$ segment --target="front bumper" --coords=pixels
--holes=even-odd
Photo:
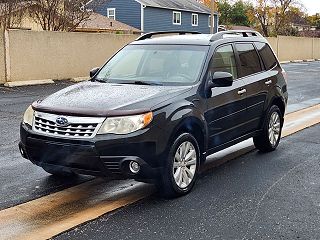
[[[62,168],[66,171],[82,174],[115,178],[153,179],[157,177],[163,164],[163,158],[166,146],[162,143],[167,141],[161,130],[156,127],[142,130],[136,132],[125,136],[113,135],[98,135],[94,138],[90,139],[71,139],[59,138],[43,135],[36,133],[27,125],[21,123],[20,131],[21,141],[19,144],[20,151],[23,157],[30,160],[33,163],[43,168],[50,167]],[[135,161],[139,163],[140,167],[140,171],[136,174],[131,173],[129,169],[129,161]]]

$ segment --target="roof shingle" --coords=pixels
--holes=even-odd
[[[140,33],[141,31],[140,30],[128,25],[118,21],[109,18],[104,16],[97,13],[92,13],[88,20],[87,20],[82,23],[77,27],[77,31],[85,30],[100,31],[122,31],[136,33]]]
[[[135,0],[138,2],[144,5],[148,6],[161,8],[174,9],[186,11],[197,12],[203,13],[210,14],[210,9],[208,8],[204,5],[200,3],[195,0]]]

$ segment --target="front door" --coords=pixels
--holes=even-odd
[[[230,43],[217,48],[211,59],[207,73],[212,75],[216,72],[226,72],[231,73],[234,79],[232,87],[216,87],[211,90],[211,96],[208,97],[207,102],[207,110],[205,114],[206,122],[207,120],[209,133],[208,146],[209,150],[219,146],[243,135],[244,131],[241,127],[244,121],[246,109],[246,90],[244,81],[238,79],[238,75],[233,47]]]

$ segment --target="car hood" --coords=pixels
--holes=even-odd
[[[32,105],[35,110],[45,112],[69,115],[92,116],[115,116],[140,113],[153,110],[153,107],[167,100],[183,93],[190,89],[190,86],[153,86],[125,84],[102,83],[87,81],[85,82],[68,87],[53,94],[42,100],[37,101]]]

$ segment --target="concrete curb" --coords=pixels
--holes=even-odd
[[[316,60],[314,59],[307,59],[302,61],[306,62],[314,62]]]
[[[47,84],[51,84],[55,82],[51,79],[45,79],[43,80],[34,80],[22,81],[8,82],[4,83],[4,86],[9,87],[17,87],[21,86],[36,85]]]
[[[286,64],[290,63],[290,61],[281,61],[280,64]]]
[[[296,63],[307,62],[311,62],[320,61],[320,59],[306,59],[302,60],[298,60],[284,61],[279,63]]]
[[[90,79],[89,75],[88,77],[81,77],[71,78],[70,81],[75,82],[80,82],[85,81]]]

